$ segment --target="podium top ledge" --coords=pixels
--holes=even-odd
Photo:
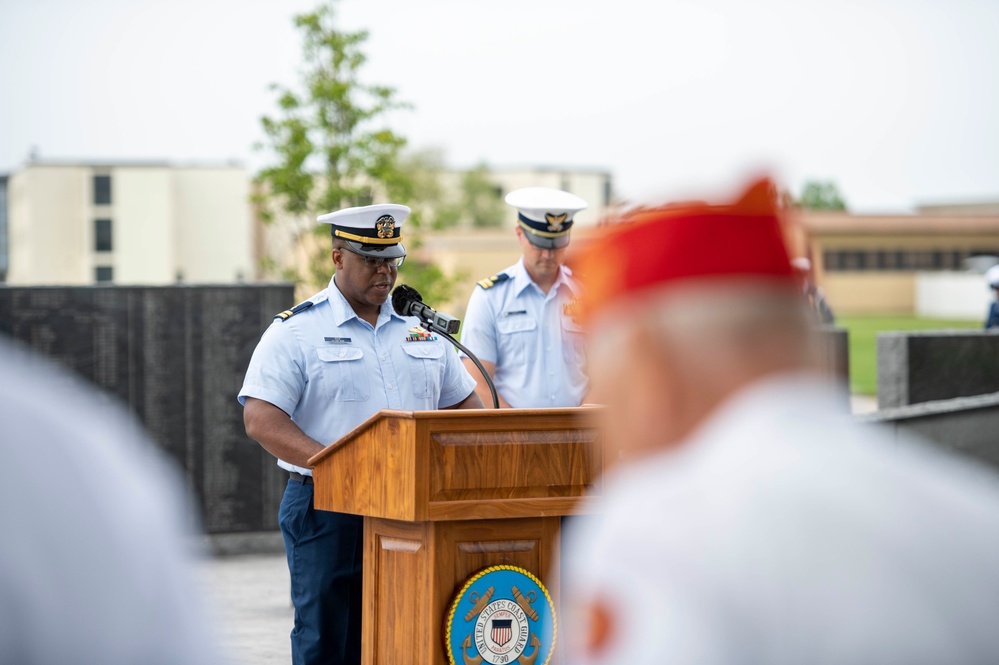
[[[385,409],[380,410],[314,455],[308,460],[309,466],[314,467],[343,444],[353,439],[379,421],[385,419],[414,420],[443,420],[462,419],[472,417],[496,420],[521,420],[532,417],[557,417],[594,414],[602,409],[601,405],[587,405],[577,407],[510,409],[448,409],[413,411]]]

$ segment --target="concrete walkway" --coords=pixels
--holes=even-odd
[[[293,626],[294,613],[290,597],[290,582],[285,555],[281,554],[254,554],[218,556],[201,561],[199,568],[206,594],[214,604],[214,610],[222,649],[227,655],[226,665],[287,665],[291,663],[290,633]]]

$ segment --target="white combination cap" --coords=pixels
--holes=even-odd
[[[523,229],[531,243],[538,247],[549,249],[565,247],[569,242],[569,232],[573,223],[574,215],[587,207],[587,203],[580,197],[565,191],[544,187],[527,187],[511,191],[505,198],[505,202],[518,210],[518,225]]]
[[[381,258],[398,258],[406,255],[406,251],[402,243],[401,227],[411,211],[409,207],[397,204],[376,204],[372,205],[348,208],[324,214],[317,217],[318,222],[331,224],[331,236],[343,239],[355,251],[363,255]]]

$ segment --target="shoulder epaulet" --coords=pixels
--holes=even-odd
[[[494,275],[488,278],[483,279],[477,282],[478,285],[484,289],[492,288],[494,285],[510,279],[509,275],[505,273],[499,273],[498,275]]]
[[[291,309],[283,311],[275,316],[274,318],[284,321],[297,314],[311,307],[315,304],[311,299],[300,303]]]

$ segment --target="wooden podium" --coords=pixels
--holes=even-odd
[[[581,512],[578,504],[583,495],[593,491],[602,463],[594,408],[459,410],[409,412],[383,410],[313,457],[316,509],[364,515],[363,665],[441,665],[448,662],[443,637],[445,616],[454,597],[466,580],[488,566],[509,565],[526,569],[546,584],[558,613],[560,516]]]

